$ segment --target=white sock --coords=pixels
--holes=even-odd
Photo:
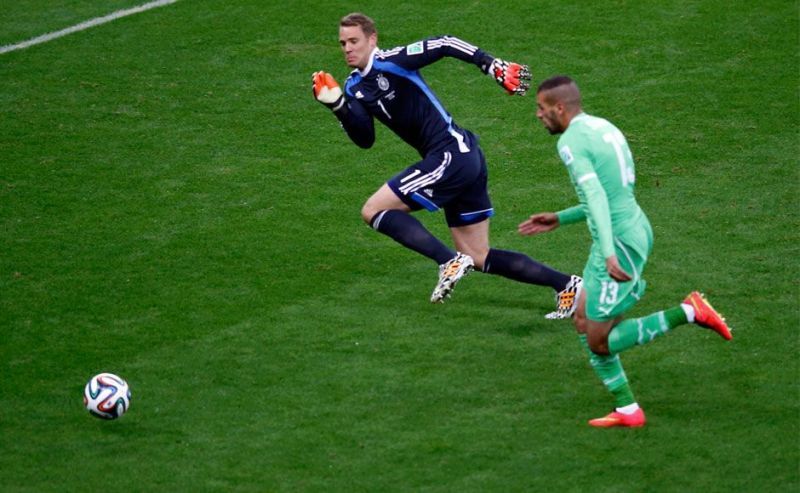
[[[695,311],[693,306],[689,304],[682,303],[681,306],[685,313],[687,317],[688,323],[694,323],[695,319]]]
[[[616,411],[622,414],[629,415],[630,415],[636,412],[639,408],[638,403],[634,403],[620,408],[616,408]]]

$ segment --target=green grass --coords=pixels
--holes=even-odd
[[[415,153],[382,127],[372,151],[357,150],[310,94],[310,73],[325,68],[343,81],[347,73],[337,46],[336,21],[352,7],[344,1],[318,5],[248,1],[184,1],[0,57],[0,491],[99,491],[112,485],[136,491],[789,491],[800,490],[800,394],[798,384],[798,109],[798,2],[614,2],[600,7],[584,2],[361,3],[359,7],[376,19],[385,49],[433,34],[455,34],[507,59],[530,63],[537,81],[556,73],[570,73],[582,87],[587,111],[613,120],[627,136],[637,159],[637,196],[654,224],[657,245],[648,268],[649,293],[630,315],[639,316],[674,304],[691,289],[703,289],[736,329],[733,343],[687,327],[622,357],[638,399],[648,412],[649,426],[640,430],[592,430],[584,422],[610,409],[611,399],[595,378],[569,324],[542,320],[553,302],[549,291],[475,273],[462,283],[451,302],[437,307],[427,303],[436,267],[361,224],[359,206],[384,180],[416,159]],[[447,59],[423,72],[457,122],[479,134],[491,169],[494,245],[527,253],[565,271],[580,272],[589,246],[585,228],[576,226],[534,239],[518,237],[515,225],[534,211],[560,209],[576,201],[550,137],[535,120],[533,98],[508,98],[474,67]],[[106,0],[94,2],[21,2],[4,6],[0,43],[13,43],[138,3]],[[82,409],[81,387],[100,370],[118,373],[132,384],[131,412],[115,423],[96,420]],[[419,216],[434,232],[447,237],[441,214]]]

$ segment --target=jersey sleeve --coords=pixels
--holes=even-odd
[[[592,163],[591,159],[586,150],[578,146],[560,145],[559,154],[568,168],[575,186],[584,199],[586,207],[585,212],[595,229],[600,247],[605,258],[615,255],[610,210],[607,196]]]
[[[613,243],[613,237],[610,212],[607,196],[596,174],[592,173],[592,175],[583,175],[588,178],[579,185],[585,196],[589,215],[596,229],[600,245],[604,258],[608,258],[616,254]]]
[[[381,57],[385,60],[396,64],[409,70],[417,70],[433,63],[445,57],[452,57],[478,66],[484,73],[488,73],[489,67],[494,59],[492,56],[475,46],[454,36],[445,35],[428,38],[405,46],[395,48],[381,52]]]
[[[375,138],[374,121],[372,116],[366,109],[357,99],[346,97],[345,102],[339,109],[334,112],[342,127],[353,142],[361,148],[370,148],[374,144]]]
[[[578,205],[559,211],[556,213],[559,221],[559,225],[566,225],[573,224],[579,222],[585,221],[586,217],[585,212],[582,206]]]

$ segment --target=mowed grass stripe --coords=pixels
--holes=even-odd
[[[0,54],[23,49],[39,44],[48,42],[61,37],[78,32],[122,18],[131,15],[135,14],[174,3],[179,0],[157,0],[128,9],[116,11],[104,16],[91,19],[69,27],[53,32],[48,33],[20,42],[12,44],[0,46]]]

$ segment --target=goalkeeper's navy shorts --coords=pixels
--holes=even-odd
[[[494,212],[488,192],[488,173],[484,155],[477,143],[473,140],[470,151],[464,152],[457,142],[452,145],[429,154],[422,160],[412,165],[390,179],[387,184],[402,201],[414,211],[424,209],[431,211],[444,210],[448,226],[455,227],[478,223],[492,216]]]

